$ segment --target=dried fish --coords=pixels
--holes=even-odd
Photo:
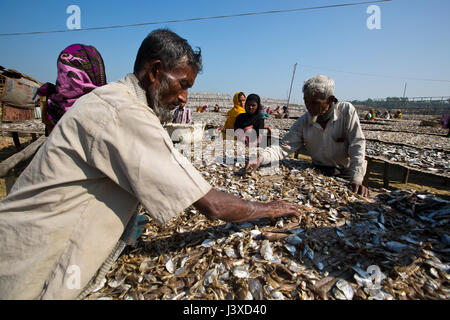
[[[273,259],[273,251],[271,247],[270,243],[268,240],[264,240],[261,245],[261,247],[260,251],[261,255],[265,260],[270,261]]]
[[[250,278],[249,280],[248,278],[248,283],[251,294],[255,300],[262,300],[264,299],[264,295],[263,288],[260,281],[258,279]]]
[[[206,248],[212,247],[215,243],[215,240],[211,239],[207,239],[202,242],[202,246]]]
[[[388,241],[390,242],[386,242],[385,247],[390,250],[395,252],[399,252],[408,248],[409,248],[409,246],[405,244],[397,242],[398,241]]]
[[[167,271],[170,273],[174,273],[175,269],[175,267],[172,260],[170,258],[166,263],[165,268],[166,266]]]
[[[295,255],[295,254],[297,250],[295,246],[291,244],[285,244],[285,247],[287,250],[291,255]]]
[[[311,260],[314,260],[314,251],[307,245],[306,245],[303,252],[303,255],[307,257]]]
[[[234,276],[238,278],[248,278],[249,274],[248,267],[247,265],[242,265],[234,268],[233,271],[232,270]]]
[[[302,243],[302,239],[300,237],[296,236],[290,236],[286,237],[286,240],[289,244],[294,245],[294,246]]]
[[[235,251],[235,249],[230,247],[226,247],[224,250],[226,254],[229,258],[238,258],[238,256]]]
[[[283,200],[302,205],[299,217],[292,216],[275,219],[261,219],[238,223],[227,223],[217,220],[210,220],[193,207],[187,208],[177,217],[162,226],[150,219],[135,247],[128,247],[112,267],[103,281],[86,299],[244,299],[266,300],[271,299],[364,299],[368,300],[437,299],[446,300],[450,297],[448,256],[450,239],[448,229],[450,218],[450,203],[433,193],[426,191],[377,189],[370,198],[363,198],[352,193],[346,180],[324,176],[315,171],[308,161],[290,158],[280,161],[279,166],[262,168],[250,176],[240,173],[246,158],[237,159],[234,152],[229,152],[229,163],[223,163],[221,157],[210,159],[194,154],[186,156],[213,187],[248,200],[261,201]],[[415,149],[407,150],[402,146],[397,148],[398,155],[391,152],[392,148],[383,144],[386,157],[403,159],[413,162],[423,156],[415,167],[438,168],[438,173],[448,172],[448,152],[436,156]],[[213,147],[218,140],[202,141],[202,148]],[[283,129],[286,123],[277,118],[276,125]],[[439,158],[447,162],[447,168],[439,167]],[[142,207],[140,213],[151,217]],[[374,144],[369,141],[368,150]],[[450,149],[448,144],[440,147]]]
[[[335,297],[340,300],[352,300],[354,295],[354,291],[350,284],[346,281],[341,279],[336,282],[335,287],[336,285],[334,292]]]

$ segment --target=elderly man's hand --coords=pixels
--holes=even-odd
[[[368,197],[369,195],[369,191],[367,187],[366,187],[361,184],[352,183],[352,191],[355,193],[362,195],[364,197]]]
[[[276,200],[278,201],[273,201],[269,203],[264,204],[269,212],[270,212],[270,218],[276,218],[289,215],[299,216],[300,214],[299,209],[302,207],[295,205],[295,204],[280,200]]]
[[[248,173],[252,173],[256,171],[260,166],[262,159],[261,157],[257,157],[259,158],[249,160],[246,165],[245,168],[245,172]]]

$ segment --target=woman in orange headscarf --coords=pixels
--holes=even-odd
[[[229,110],[227,114],[227,118],[224,126],[222,130],[222,134],[224,139],[226,139],[226,129],[230,129],[234,131],[234,126],[236,118],[239,114],[247,112],[245,110],[245,105],[246,97],[244,93],[245,92],[238,92],[234,95],[233,100],[234,107]]]

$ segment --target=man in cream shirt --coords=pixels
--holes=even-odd
[[[194,52],[188,42],[169,30],[162,29],[151,32],[142,43],[137,55],[133,73],[120,80],[96,89],[80,98],[60,120],[44,144],[18,179],[7,197],[0,202],[0,299],[76,299],[88,284],[114,249],[139,203],[143,205],[155,221],[163,224],[192,204],[209,218],[234,222],[251,220],[264,217],[274,218],[291,214],[299,215],[298,206],[282,201],[264,203],[247,201],[212,188],[186,158],[176,151],[169,136],[160,123],[172,117],[170,111],[186,101],[188,91],[202,67],[200,52]],[[80,278],[73,282],[74,271]]]
[[[322,173],[329,176],[340,176],[349,180],[352,185],[353,191],[364,196],[368,196],[368,189],[362,185],[367,165],[365,159],[365,138],[361,128],[356,110],[350,102],[338,102],[334,95],[334,80],[324,75],[318,75],[305,82],[303,89],[305,105],[308,111],[295,122],[277,146],[273,146],[265,149],[261,152],[261,156],[254,161],[249,162],[246,167],[246,171],[254,171],[262,164],[266,164],[280,160],[302,148],[305,147],[310,156],[315,167]]]

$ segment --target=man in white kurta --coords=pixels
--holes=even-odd
[[[342,175],[346,177],[350,182],[361,184],[364,178],[366,168],[365,159],[365,139],[359,121],[357,113],[353,105],[348,102],[337,102],[333,107],[333,113],[331,118],[324,129],[316,122],[312,122],[310,114],[306,113],[294,122],[288,133],[284,136],[279,145],[264,149],[262,153],[262,164],[266,164],[277,161],[304,147],[312,159],[313,164],[318,166],[333,167],[341,169]]]
[[[60,121],[48,139],[16,182],[10,193],[0,204],[0,289],[0,298],[14,297],[18,299],[41,298],[63,299],[76,297],[79,291],[71,285],[69,267],[74,266],[80,270],[80,290],[85,286],[111,251],[122,233],[139,201],[157,222],[164,223],[206,194],[211,187],[190,163],[174,149],[170,138],[157,117],[147,104],[144,91],[140,88],[134,75],[130,74],[122,80],[99,88],[79,99]],[[14,284],[14,291],[9,291],[9,284]]]
[[[353,190],[365,196],[368,192],[367,188],[362,185],[367,165],[365,159],[365,139],[355,107],[350,102],[338,102],[334,95],[334,80],[321,74],[306,81],[303,87],[305,104],[308,111],[299,118],[291,127],[289,131],[278,144],[262,150],[260,157],[256,161],[248,163],[246,170],[256,170],[260,165],[278,161],[299,150],[305,148],[312,159],[313,164],[324,174],[334,176],[340,176],[349,180],[353,187]]]

